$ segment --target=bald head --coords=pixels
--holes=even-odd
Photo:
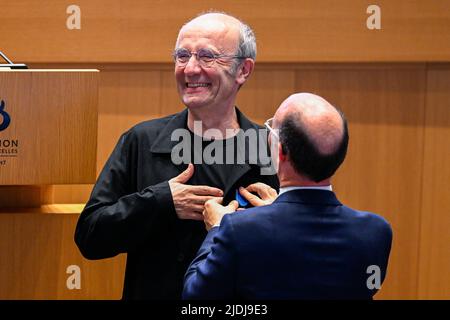
[[[300,93],[292,95],[285,100],[275,114],[275,121],[280,124],[288,114],[293,121],[301,124],[311,141],[317,148],[319,152],[325,155],[335,152],[342,140],[344,131],[344,125],[340,112],[327,101],[321,97],[310,93]]]
[[[177,40],[177,46],[180,39],[182,37],[187,33],[193,32],[199,35],[203,35],[207,38],[210,38],[212,34],[219,39],[223,39],[228,38],[233,40],[236,51],[239,41],[239,35],[240,21],[234,17],[219,13],[208,13],[197,17],[191,20],[183,26],[180,30]]]
[[[343,161],[346,154],[348,143],[348,133],[346,120],[340,112],[326,100],[319,96],[309,93],[298,93],[290,96],[283,102],[275,114],[274,119],[274,127],[280,129],[280,140],[284,152],[288,154],[293,166],[297,172],[305,175],[316,182],[331,177]]]
[[[182,27],[180,31],[187,27],[200,27],[204,28],[210,26],[212,27],[229,28],[239,29],[241,22],[236,18],[232,16],[222,13],[205,13],[194,18],[188,22]]]

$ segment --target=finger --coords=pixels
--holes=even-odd
[[[233,211],[236,211],[238,209],[239,205],[238,201],[234,200],[230,202],[227,207],[228,208]]]
[[[212,227],[210,224],[205,221],[205,224],[204,222],[206,230],[209,231]]]
[[[270,191],[270,195],[272,198],[276,198],[278,195],[277,191],[275,189],[271,188]]]
[[[262,199],[264,199],[271,198],[272,196],[272,190],[274,190],[270,187],[269,186],[262,188],[260,193],[259,193]]]
[[[182,214],[180,215],[184,217],[188,215],[189,214],[193,214],[191,213],[198,214],[202,214],[202,213],[204,209],[204,205],[196,204],[190,204],[189,206],[185,206]]]
[[[245,188],[247,191],[252,192],[257,192],[259,195],[264,189],[264,188],[262,183],[254,183]]]
[[[250,192],[255,192],[263,199],[268,197],[273,198],[273,191],[276,195],[276,191],[268,185],[265,184],[260,182],[258,182],[248,186],[246,189]]]
[[[213,209],[215,209],[219,207],[224,207],[221,204],[223,198],[213,198],[205,202],[204,206],[206,210]]]
[[[179,219],[186,220],[186,219],[199,220],[203,220],[203,216],[201,212],[202,211],[198,212],[191,210],[192,211],[184,212],[183,213],[178,215]]]
[[[223,200],[223,197],[214,197],[211,199],[207,201],[211,201],[214,202],[218,204],[222,204]]]
[[[223,196],[223,191],[217,188],[206,186],[189,186],[189,188],[194,194],[199,195],[207,195],[212,196],[219,197]]]
[[[190,163],[187,168],[187,169],[171,180],[174,182],[176,182],[184,184],[191,178],[194,172],[194,165],[191,163]]]
[[[194,212],[197,213],[202,214],[203,210],[205,209],[204,204],[196,204],[191,206],[190,205],[190,209]]]
[[[185,219],[201,221],[205,220],[204,219],[203,215],[201,213],[191,212],[192,213],[187,213],[184,218]]]
[[[271,186],[270,186],[266,184],[261,182],[257,182],[256,185],[256,186],[262,190],[266,190],[265,191],[272,189]]]
[[[245,189],[241,187],[239,191],[242,196],[254,206],[259,206],[264,205],[264,202],[257,196],[251,193]]]
[[[203,206],[207,201],[217,198],[218,197],[209,196],[200,196],[194,195],[192,199],[192,200],[194,204],[198,204]],[[219,197],[221,200],[222,198]]]

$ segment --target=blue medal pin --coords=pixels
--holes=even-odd
[[[246,207],[248,205],[248,201],[240,194],[238,189],[236,189],[236,195],[235,200],[238,201],[239,205],[239,207]]]

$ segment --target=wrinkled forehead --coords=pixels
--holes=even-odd
[[[212,44],[226,48],[233,49],[237,48],[239,40],[239,21],[220,17],[214,16],[212,17],[200,17],[191,21],[180,29],[177,41],[177,47],[182,43],[185,45],[195,41],[210,41]]]

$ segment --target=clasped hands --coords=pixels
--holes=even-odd
[[[192,176],[194,172],[194,168],[193,164],[189,164],[187,169],[177,176],[169,180],[169,185],[172,195],[174,205],[177,216],[181,219],[203,220],[208,231],[215,225],[219,224],[224,215],[243,209],[238,209],[238,203],[235,199],[226,206],[222,205],[223,197],[223,191],[217,188],[206,186],[194,186],[185,184]],[[259,182],[250,185],[245,188],[241,187],[239,190],[240,194],[250,203],[254,206],[270,205],[277,196],[277,192],[273,188],[263,183]],[[253,194],[254,191],[257,195]]]

